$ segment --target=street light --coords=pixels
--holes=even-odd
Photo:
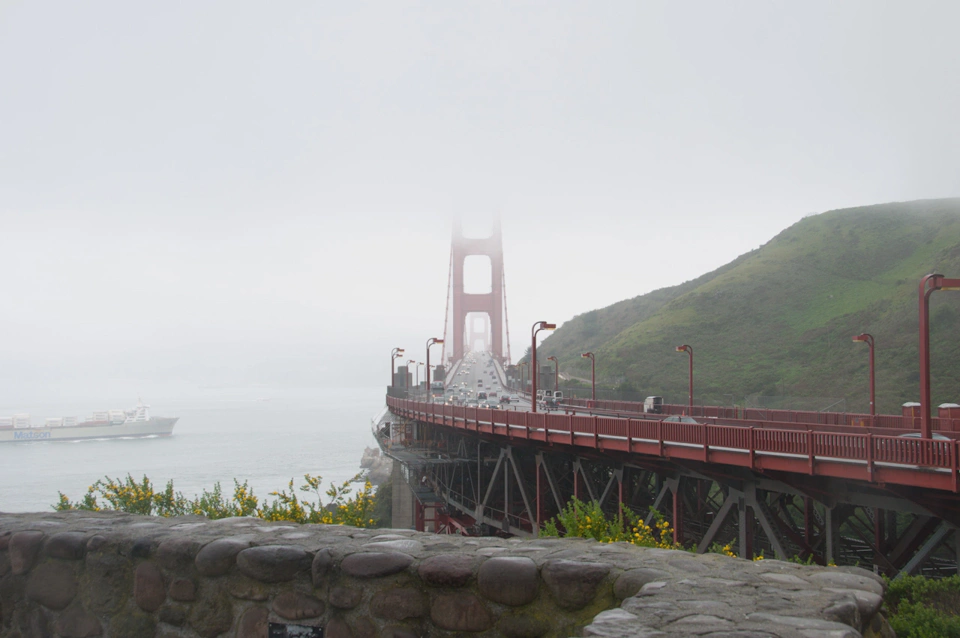
[[[557,358],[554,356],[549,356],[546,360],[552,360],[555,364],[555,393],[558,389],[559,365]]]
[[[426,395],[428,402],[431,396],[430,367],[430,346],[436,344],[443,344],[444,340],[435,337],[427,340],[426,345]]]
[[[592,401],[596,401],[595,371],[595,356],[593,352],[588,352],[583,354],[582,352],[581,357],[585,358],[589,358],[591,361],[591,367],[592,389]]]
[[[875,342],[873,336],[867,333],[863,333],[853,337],[853,342],[864,342],[868,344],[869,348],[869,373],[870,395],[870,412],[871,416],[875,416],[875,376],[874,353]]]
[[[419,367],[424,366],[424,362],[417,362],[416,367],[416,380],[417,390],[419,394]]]
[[[931,407],[929,324],[929,297],[935,290],[960,290],[960,279],[948,279],[939,274],[928,274],[922,278],[919,287],[919,319],[920,341],[920,387],[921,419],[921,437],[928,439],[932,438]]]
[[[539,332],[543,330],[554,330],[557,324],[552,324],[545,321],[539,321],[534,323],[531,330],[532,334],[531,359],[531,379],[532,383],[531,392],[531,411],[535,413],[536,409],[537,380],[538,376],[536,356],[536,337]]]
[[[392,349],[391,354],[391,381],[390,386],[393,387],[394,386],[395,372],[395,363],[396,359],[402,357],[404,353],[404,349],[398,347]]]
[[[693,410],[693,349],[691,345],[684,344],[676,348],[676,352],[688,352],[689,356],[689,406],[690,416],[692,416]]]
[[[411,359],[406,361],[407,367],[407,373],[409,376],[409,368],[411,363],[416,363],[415,360]],[[408,382],[407,379],[405,379],[405,384],[406,386]],[[407,388],[407,389],[409,393],[409,388]]]

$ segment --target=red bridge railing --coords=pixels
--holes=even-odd
[[[818,430],[759,428],[746,426],[668,422],[638,418],[541,413],[487,409],[420,402],[387,396],[387,405],[395,414],[438,425],[476,432],[491,436],[639,455],[691,460],[750,468],[754,470],[828,476],[873,482],[924,487],[958,493],[958,462],[960,447],[959,441],[858,433],[831,432]]]

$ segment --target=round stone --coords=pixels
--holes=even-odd
[[[67,563],[51,562],[40,565],[32,571],[27,581],[26,590],[26,595],[28,599],[35,601],[48,608],[56,610],[63,610],[75,598],[78,588],[73,566]]]
[[[465,586],[473,576],[473,567],[474,559],[468,555],[456,554],[446,554],[431,557],[421,562],[418,568],[418,573],[423,582],[431,586],[456,588]]]
[[[331,589],[328,599],[331,606],[341,609],[351,609],[359,605],[362,599],[363,592],[359,589],[343,586],[338,586]]]
[[[273,611],[282,617],[291,620],[296,620],[319,617],[324,613],[325,607],[324,603],[315,597],[302,593],[289,591],[280,594],[274,600],[272,605]]]
[[[617,598],[621,600],[636,595],[644,585],[650,582],[669,579],[671,575],[665,571],[648,568],[638,568],[623,572],[616,580],[614,586],[614,593]]]
[[[397,588],[378,592],[374,595],[370,603],[370,609],[374,616],[390,620],[403,620],[409,618],[419,618],[426,614],[427,604],[424,594],[414,588]]]
[[[102,635],[102,627],[100,621],[92,614],[78,604],[69,607],[61,613],[57,621],[57,630],[62,638],[93,638]]]
[[[16,575],[23,574],[32,569],[36,561],[45,533],[38,531],[25,531],[13,534],[9,541],[8,550],[12,573]]]
[[[471,631],[476,632],[488,630],[493,626],[493,616],[480,599],[467,591],[448,594],[440,594],[434,599],[430,612],[430,618],[436,626],[442,629],[453,631]]]
[[[298,546],[288,546],[275,545],[254,547],[243,550],[237,555],[237,567],[246,575],[262,582],[274,583],[292,580],[297,574],[310,568],[311,559],[308,553]]]
[[[544,565],[541,571],[541,575],[548,588],[560,607],[572,610],[581,609],[590,603],[596,595],[599,584],[604,580],[611,570],[611,566],[606,564],[560,560],[549,560]]]
[[[321,587],[326,576],[333,564],[333,552],[328,548],[323,548],[318,550],[313,559],[311,567],[311,574],[314,587]]]
[[[478,574],[478,588],[481,595],[491,601],[511,606],[520,606],[532,602],[538,594],[539,576],[536,565],[532,559],[524,557],[495,557],[487,560],[481,565]]]
[[[190,579],[180,578],[172,581],[169,588],[168,593],[173,600],[183,602],[190,602],[196,600],[196,584]]]
[[[188,572],[194,562],[194,558],[200,548],[199,543],[189,538],[173,538],[162,541],[157,548],[157,560],[162,568],[176,572]]]
[[[357,553],[346,556],[341,563],[340,568],[345,575],[362,578],[370,578],[387,576],[401,572],[411,565],[414,560],[411,556],[398,552],[371,552],[367,553]]]
[[[157,611],[165,600],[166,596],[162,574],[156,564],[145,562],[137,566],[134,575],[134,595],[137,605],[143,610],[151,613]]]
[[[241,617],[238,625],[237,634],[237,638],[262,638],[267,635],[268,629],[268,612],[266,608],[260,607],[251,607],[246,610]]]
[[[86,534],[79,532],[60,532],[49,537],[43,547],[43,554],[50,557],[70,560],[74,560],[83,558],[86,548]]]
[[[353,633],[348,624],[343,618],[336,617],[328,622],[324,629],[324,634],[325,638],[354,638]]]
[[[229,538],[222,538],[211,542],[201,548],[194,559],[194,563],[198,572],[204,576],[219,576],[227,573],[235,563],[237,554],[250,546],[250,542]]]
[[[550,625],[546,620],[527,614],[509,614],[502,617],[497,626],[499,633],[509,638],[538,638],[546,634],[550,629]]]

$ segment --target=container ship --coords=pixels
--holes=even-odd
[[[133,410],[114,410],[94,412],[90,417],[82,421],[75,417],[48,418],[41,424],[34,424],[29,414],[19,414],[0,418],[0,443],[7,443],[41,441],[72,441],[88,439],[127,438],[137,438],[157,436],[170,436],[179,417],[150,417],[149,406],[139,401]]]

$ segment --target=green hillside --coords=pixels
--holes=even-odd
[[[930,271],[960,278],[960,198],[896,203],[833,211],[805,218],[779,234],[765,245],[700,278],[579,315],[564,324],[538,348],[538,357],[558,356],[562,372],[589,379],[589,364],[579,353],[589,350],[596,352],[598,385],[606,389],[634,390],[637,395],[662,394],[670,402],[686,402],[687,354],[674,351],[677,344],[690,343],[695,351],[696,403],[741,403],[747,395],[845,398],[847,411],[868,410],[868,347],[851,341],[852,336],[866,331],[876,336],[877,396],[879,412],[897,412],[902,402],[919,398],[918,351],[918,283]],[[932,296],[933,402],[960,401],[960,292],[939,292]]]

